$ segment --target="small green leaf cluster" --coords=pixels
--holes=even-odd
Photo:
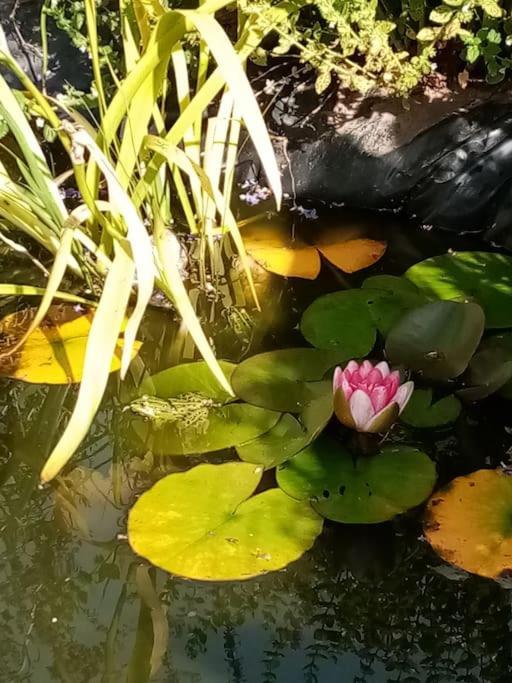
[[[399,95],[405,95],[420,82],[424,76],[436,71],[439,54],[448,46],[453,46],[460,59],[460,72],[464,69],[483,68],[488,83],[496,83],[503,79],[510,66],[511,22],[510,12],[501,0],[445,0],[440,4],[425,0],[403,0],[389,3],[376,0],[352,0],[344,2],[337,0],[296,0],[288,4],[275,0],[239,0],[239,6],[248,14],[257,15],[262,25],[272,24],[279,41],[273,53],[281,54],[293,49],[299,53],[301,59],[317,69],[316,89],[319,93],[328,88],[335,74],[344,87],[364,93],[377,87]]]

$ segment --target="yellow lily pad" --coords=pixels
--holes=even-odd
[[[254,496],[254,492],[261,480],[263,469],[247,463],[232,462],[219,465],[204,464],[182,473],[169,475],[161,480],[139,498],[130,513],[128,523],[128,537],[133,550],[168,572],[193,579],[210,581],[243,580],[283,568],[298,558],[311,547],[322,529],[323,521],[307,502],[294,500],[278,489],[271,489]]]
[[[512,571],[512,477],[502,470],[489,470],[485,469],[455,479],[445,488],[437,492],[429,501],[425,522],[425,535],[427,540],[437,553],[446,561],[469,572],[493,579],[510,578]]]
[[[242,234],[247,251],[254,260],[266,270],[285,277],[295,277],[314,280],[319,275],[321,267],[321,259],[316,248],[307,244],[299,237],[293,235],[292,231],[288,226],[268,223],[264,224],[258,224],[245,228]]]
[[[247,251],[257,263],[267,270],[285,277],[297,277],[305,279],[314,279],[319,275],[321,267],[320,253],[334,265],[346,273],[352,273],[368,267],[377,262],[384,254],[387,246],[385,242],[371,239],[361,235],[361,231],[342,227],[335,227],[315,232],[310,244],[293,232],[291,227],[278,219],[277,222],[256,223],[243,229],[242,233]]]
[[[86,348],[93,317],[93,312],[82,307],[67,305],[55,305],[50,307],[47,316],[39,328],[34,331],[20,348],[11,352],[28,328],[37,309],[31,308],[16,312],[7,316],[0,321],[0,375],[31,383],[46,384],[69,384],[81,382]],[[120,369],[123,343],[120,339],[111,366],[111,373]],[[138,351],[142,343],[136,342],[133,351],[133,357]]]
[[[353,273],[374,265],[385,253],[387,246],[386,242],[374,240],[364,237],[353,237],[351,232],[347,232],[347,228],[332,228],[322,232],[315,241],[315,245],[323,256],[334,265],[345,273]]]

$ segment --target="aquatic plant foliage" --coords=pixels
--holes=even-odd
[[[261,479],[263,469],[247,463],[232,462],[220,465],[202,464],[183,473],[167,476],[142,495],[130,512],[128,524],[129,541],[133,549],[156,565],[173,573],[198,580],[243,580],[285,567],[310,549],[322,529],[323,521],[307,502],[294,500],[278,489],[272,489],[253,495]]]
[[[359,229],[348,229],[344,227],[322,229],[317,229],[303,238],[277,217],[271,221],[256,221],[244,228],[242,234],[247,251],[257,263],[267,270],[282,276],[315,279],[319,275],[321,268],[321,255],[325,257],[329,262],[344,272],[352,273],[374,265],[384,255],[387,246],[385,242],[369,238]]]
[[[439,555],[448,562],[468,571],[486,577],[498,579],[503,578],[509,579],[512,571],[512,478],[507,470],[479,470],[467,476],[458,477],[432,497],[427,508],[424,527],[425,537]]]
[[[41,324],[25,339],[27,333],[37,312],[36,308],[23,309],[5,317],[0,322],[0,375],[27,382],[43,384],[70,384],[80,382],[82,378],[87,344],[91,328],[93,316],[92,310],[80,305],[61,304],[51,306]],[[118,371],[121,366],[123,339],[120,338],[110,364],[110,372]],[[139,352],[141,342],[134,342],[132,350],[132,359]]]
[[[315,510],[328,519],[345,523],[371,524],[385,521],[422,503],[431,493],[436,480],[435,464],[423,452],[408,446],[386,446],[375,455],[354,457],[338,440],[323,436],[277,469],[277,480],[280,487],[288,494],[299,500],[309,500]]]

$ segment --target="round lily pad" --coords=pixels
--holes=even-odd
[[[411,426],[418,428],[431,428],[440,427],[455,422],[461,411],[461,404],[457,397],[449,395],[432,404],[432,389],[418,389],[415,390],[400,417],[401,421]]]
[[[416,308],[427,303],[429,299],[413,283],[405,278],[387,275],[377,275],[366,279],[361,288],[369,293],[367,304],[373,321],[381,333],[386,336],[392,328],[409,310]]]
[[[273,468],[289,459],[312,442],[323,430],[329,421],[333,413],[332,387],[330,382],[324,382],[325,393],[312,400],[310,404],[304,408],[298,419],[288,413],[284,414],[277,424],[271,430],[257,438],[238,447],[236,452],[243,461],[262,465],[265,469]]]
[[[512,398],[512,332],[504,332],[485,338],[469,364],[468,372],[465,377],[465,387],[457,392],[461,398],[471,401],[480,400],[497,392],[502,396],[508,399]]]
[[[484,315],[482,309],[478,304],[447,301],[436,301],[414,309],[405,314],[389,333],[386,342],[386,354],[392,364],[402,365],[415,371],[421,372],[427,377],[433,379],[445,379],[457,377],[463,373],[480,342],[484,329]]]
[[[468,401],[474,401],[481,400],[495,393],[506,386],[512,379],[512,355],[504,349],[496,346],[494,347],[484,347],[479,350],[471,360],[466,377],[466,387],[456,392],[460,397]]]
[[[436,552],[446,561],[469,572],[496,579],[510,577],[512,572],[512,477],[502,470],[479,470],[467,476],[456,478],[445,488],[437,492],[431,499],[427,509],[425,521],[425,536]]]
[[[139,395],[147,394],[157,396],[163,399],[175,397],[189,392],[200,394],[224,403],[234,400],[221,386],[206,363],[202,361],[182,364],[166,369],[147,378],[143,381],[138,389]],[[219,364],[229,382],[237,364],[220,360]]]
[[[386,446],[377,455],[354,458],[338,441],[326,436],[322,436],[287,462],[277,468],[277,480],[280,487],[289,495],[299,500],[310,500],[314,509],[326,518],[337,522],[366,524],[383,522],[420,504],[430,495],[436,480],[435,465],[425,454],[414,448],[406,446]]]
[[[474,300],[480,304],[484,310],[486,319],[486,328],[503,328],[512,327],[512,258],[502,254],[477,251],[469,252],[451,253],[427,259],[413,266],[404,275],[429,296],[445,300]]]
[[[129,514],[128,535],[132,548],[155,565],[171,573],[193,579],[211,581],[242,580],[280,569],[297,559],[310,548],[321,531],[323,522],[307,502],[293,500],[278,489],[271,489],[251,498],[261,479],[263,469],[247,463],[228,463],[221,465],[201,465],[185,472],[165,477],[139,498]]]
[[[369,293],[358,289],[340,291],[322,296],[317,299],[307,308],[302,317],[301,324],[301,331],[306,340],[319,349],[336,349],[342,352],[346,359],[364,357],[370,353],[376,341],[376,327],[370,314],[367,303]]]
[[[283,412],[299,412],[323,390],[316,382],[322,379],[328,370],[350,358],[345,352],[305,348],[291,348],[263,353],[249,358],[238,365],[232,376],[233,389],[238,397],[251,404]]]
[[[0,374],[9,377],[31,383],[52,384],[69,384],[81,382],[86,350],[94,313],[80,306],[78,311],[73,305],[51,305],[40,327],[33,331],[21,347],[10,353],[28,329],[37,311],[36,308],[21,310],[7,316],[0,321]],[[123,342],[119,340],[110,368],[111,372],[120,370]],[[141,342],[135,342],[132,354],[134,358],[141,346]]]
[[[134,418],[133,426],[139,438],[155,455],[191,455],[216,451],[240,445],[257,437],[273,428],[281,417],[280,413],[244,403],[234,403],[215,407],[203,408],[199,406],[181,407],[176,417],[170,420],[164,418],[153,421]]]

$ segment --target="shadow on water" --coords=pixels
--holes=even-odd
[[[466,575],[442,564],[421,538],[421,511],[413,511],[392,523],[369,528],[329,524],[311,552],[285,570],[246,582],[206,583],[187,581],[151,567],[132,553],[125,538],[127,511],[138,495],[166,473],[187,468],[191,460],[158,457],[132,442],[123,428],[121,405],[126,399],[113,377],[109,393],[73,465],[52,487],[38,487],[38,471],[76,399],[76,389],[28,385],[2,379],[0,386],[0,652],[0,682],[68,683],[173,683],[333,683],[337,682],[506,683],[512,670],[510,593],[494,582]],[[453,429],[432,431],[421,438],[426,451],[437,461],[441,480],[507,459],[512,445],[509,410],[500,401],[489,401],[462,416]],[[462,246],[465,240],[415,230],[392,218],[372,217],[377,229],[389,239],[388,254],[371,272],[398,273],[424,257]],[[342,278],[326,267],[322,278],[312,283],[293,281],[282,296],[281,327],[265,328],[258,337],[258,349],[302,343],[294,327],[302,311],[319,293],[358,284],[367,273]],[[174,355],[168,347],[181,338],[169,312],[153,310],[147,319],[144,332],[147,342],[133,371],[168,367]],[[406,442],[418,441],[419,434],[400,428],[394,438]],[[241,350],[230,353],[228,333],[219,355],[237,361]],[[369,220],[359,213],[344,220]]]

